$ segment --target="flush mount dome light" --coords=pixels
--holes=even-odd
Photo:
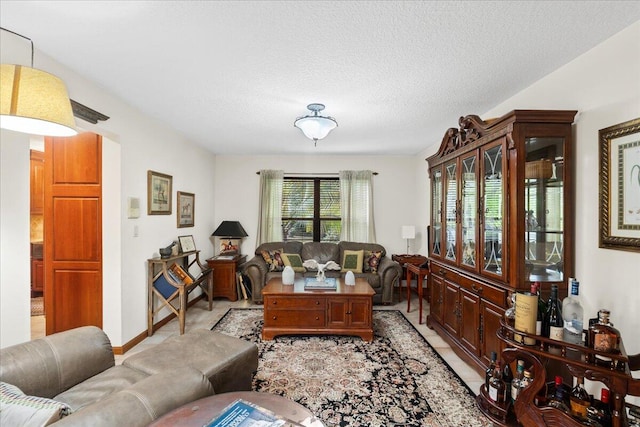
[[[329,133],[332,130],[338,126],[336,121],[334,118],[326,116],[322,116],[317,113],[325,109],[325,105],[317,103],[312,103],[307,106],[308,110],[312,111],[313,114],[300,117],[295,120],[294,125],[302,131],[306,137],[313,140],[315,146],[318,140],[325,138]]]

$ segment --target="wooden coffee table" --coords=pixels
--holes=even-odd
[[[218,394],[200,399],[182,406],[164,415],[152,423],[149,427],[203,427],[222,412],[224,408],[238,399],[242,399],[267,409],[296,423],[300,423],[307,419],[315,419],[313,414],[305,407],[287,398],[275,394],[244,391],[246,392],[233,392]]]
[[[375,292],[365,278],[357,278],[354,286],[346,286],[341,278],[337,278],[337,290],[322,290],[304,291],[304,279],[297,279],[293,285],[283,285],[280,277],[270,279],[262,292],[264,301],[264,324],[262,334],[262,340],[270,340],[279,335],[351,335],[360,336],[364,341],[373,341],[373,323],[372,316],[373,296]]]

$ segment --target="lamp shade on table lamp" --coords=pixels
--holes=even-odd
[[[405,253],[409,254],[409,239],[414,239],[415,237],[415,226],[411,225],[409,226],[402,226],[402,237],[403,239],[407,239],[407,252]]]
[[[224,238],[240,238],[247,237],[248,235],[245,230],[242,226],[239,221],[223,221],[218,227],[212,234],[212,236]]]

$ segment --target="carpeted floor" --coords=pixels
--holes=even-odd
[[[328,426],[423,426],[454,427],[487,426],[491,425],[475,406],[474,394],[406,319],[400,311],[374,310],[374,341],[368,344],[357,337],[324,336],[320,337],[293,336],[279,337],[272,341],[262,341],[260,337],[263,310],[259,309],[230,309],[212,329],[217,331],[256,342],[259,348],[259,366],[253,382],[254,390],[273,393],[288,397],[307,407]]]

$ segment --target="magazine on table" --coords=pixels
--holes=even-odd
[[[299,426],[301,425],[285,419],[266,409],[255,404],[242,399],[238,399],[225,408],[222,413],[205,425],[204,427],[258,427]]]

